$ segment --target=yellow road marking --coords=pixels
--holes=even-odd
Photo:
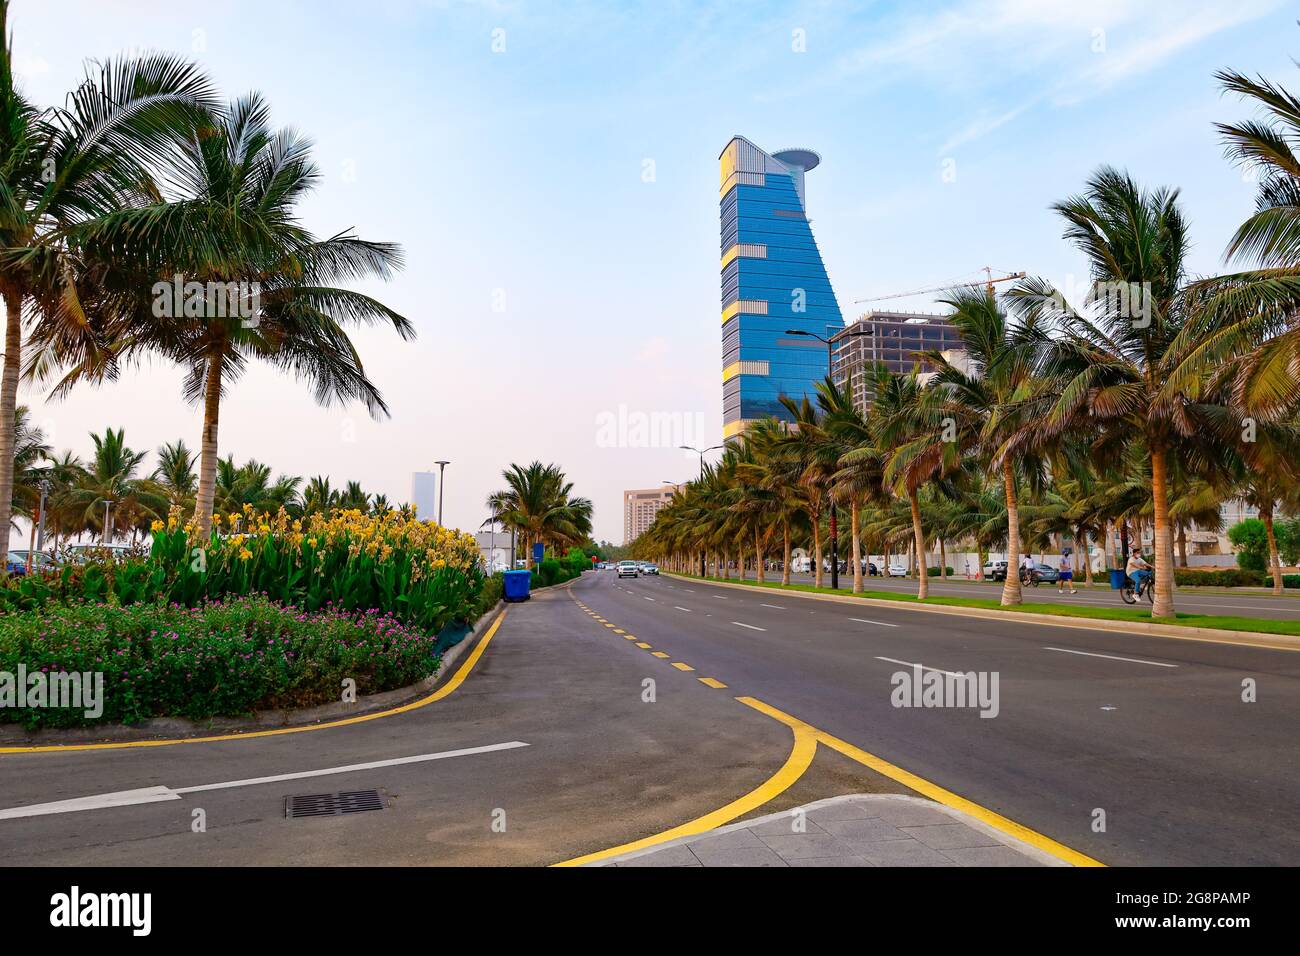
[[[662,659],[669,658],[667,657],[671,656],[664,652],[656,651],[657,652],[652,652],[652,656]]]
[[[937,802],[972,816],[999,831],[1031,845],[1074,866],[1098,867],[1104,864],[1054,840],[924,779],[823,731],[812,728],[814,739],[849,758]],[[752,697],[738,697],[737,700],[793,728],[810,726]]]
[[[791,753],[781,768],[772,776],[753,790],[734,801],[712,812],[674,828],[642,839],[554,864],[557,868],[578,866],[652,846],[681,837],[699,834],[723,825],[763,805],[781,794],[797,781],[811,764],[817,745],[812,728],[797,723],[791,726],[794,737]]]
[[[702,677],[697,679],[705,685],[715,689],[724,689],[729,686],[711,677]]]
[[[0,748],[0,754],[139,748],[249,739],[323,730],[366,722],[413,711],[445,698],[457,689],[475,666],[506,616],[508,610],[504,608],[458,670],[441,686],[426,697],[392,709],[318,724],[215,736],[90,744],[50,745]]]
[[[610,623],[607,622],[603,625],[607,628],[611,628],[610,629],[614,628],[614,625]]]
[[[617,634],[622,635],[626,633],[623,629],[616,629],[618,628],[614,629],[614,633]]]
[[[693,671],[694,668],[684,663],[680,662],[673,662],[672,666],[682,671]]]
[[[625,639],[631,641],[637,641],[636,636],[628,634],[624,635]]]
[[[648,649],[652,647],[652,645],[642,642],[638,642],[636,646],[643,649]]]

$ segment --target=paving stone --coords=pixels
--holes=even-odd
[[[845,801],[808,811],[807,818],[820,824],[830,821],[835,821],[874,818],[879,816],[876,808],[877,804],[864,801]]]
[[[789,866],[794,867],[870,867],[874,865],[863,857],[857,856],[849,856],[845,857],[830,857],[794,859],[787,861]]]
[[[954,823],[902,828],[899,832],[915,838],[931,848],[942,850],[964,848],[1003,846],[997,839],[964,824]]]
[[[1038,866],[1043,864],[1006,846],[944,849],[943,853],[958,864],[962,866],[999,867]]]
[[[899,827],[945,824],[953,822],[953,818],[944,813],[935,806],[899,801],[880,801],[876,808],[878,818]]]
[[[877,866],[950,866],[955,865],[953,860],[938,851],[934,850],[915,840],[908,839],[869,844],[860,844],[855,847],[855,853],[862,856]]]
[[[768,822],[751,826],[746,829],[760,836],[775,835],[787,835],[795,833],[792,828],[795,822],[795,818],[787,814],[783,814],[782,816]],[[824,832],[822,828],[806,817],[804,821],[807,833]]]
[[[907,833],[891,824],[879,819],[869,818],[852,820],[828,821],[822,825],[830,833],[852,843],[876,843],[894,840],[905,840],[910,838]]]
[[[743,828],[728,832],[705,837],[691,841],[688,846],[698,855],[701,851],[710,852],[715,850],[732,849],[742,847],[765,846],[762,840],[748,828]]]
[[[684,844],[665,848],[640,856],[628,859],[622,859],[617,863],[621,867],[657,867],[698,866],[701,862]]]
[[[789,865],[777,853],[764,846],[751,846],[701,852],[697,857],[705,867],[783,867]]]
[[[828,833],[822,832],[808,832],[803,834],[766,835],[762,837],[764,843],[786,860],[808,858],[856,855],[853,848],[847,843]]]

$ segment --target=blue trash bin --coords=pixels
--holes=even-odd
[[[1109,573],[1111,590],[1120,590],[1124,585],[1126,578],[1126,572],[1122,569],[1110,569]]]
[[[530,596],[531,571],[526,570],[511,570],[503,572],[503,599],[508,602],[520,602],[528,600]]]

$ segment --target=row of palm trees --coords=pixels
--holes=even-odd
[[[1077,308],[1046,280],[1028,277],[1000,297],[991,289],[956,289],[945,298],[964,343],[964,357],[927,352],[909,373],[879,365],[859,368],[872,400],[864,410],[853,406],[849,384],[819,383],[814,400],[782,398],[789,421],[760,420],[696,481],[684,487],[639,543],[640,552],[693,568],[711,554],[724,575],[730,558],[753,556],[761,579],[765,555],[781,550],[788,583],[791,542],[811,540],[820,585],[828,501],[847,508],[855,590],[861,590],[861,545],[927,554],[927,541],[969,540],[981,551],[1002,544],[1014,569],[1022,549],[1045,535],[1070,536],[1082,554],[1088,541],[1150,529],[1155,544],[1155,617],[1174,615],[1174,546],[1184,554],[1189,527],[1214,527],[1221,501],[1239,497],[1258,507],[1268,530],[1275,590],[1283,587],[1272,522],[1279,509],[1300,507],[1300,169],[1300,99],[1263,79],[1220,73],[1223,86],[1260,106],[1260,119],[1218,127],[1232,157],[1260,175],[1257,208],[1228,245],[1227,258],[1250,260],[1248,269],[1196,280],[1185,272],[1189,235],[1175,189],[1142,190],[1125,172],[1103,166],[1089,179],[1083,192],[1052,207],[1064,222],[1064,237],[1088,259],[1095,292]],[[1020,582],[1008,574],[1001,603],[1020,603]],[[920,561],[917,596],[927,596],[927,571]]]
[[[108,429],[102,434],[91,434],[93,453],[85,463],[69,451],[55,456],[40,429],[31,425],[27,408],[19,406],[15,432],[19,436],[13,514],[37,520],[43,487],[46,494],[45,525],[53,550],[85,534],[104,541],[106,518],[109,524],[108,540],[138,541],[156,520],[165,520],[173,510],[192,515],[198,490],[197,455],[180,439],[157,448],[157,466],[148,472],[143,465],[149,453],[127,446],[124,429]],[[232,455],[218,461],[214,498],[215,513],[225,515],[242,513],[246,505],[261,513],[283,510],[295,518],[350,508],[377,515],[390,510],[413,511],[410,505],[393,505],[384,494],[369,494],[354,480],[337,489],[325,475],[305,481],[300,476],[274,475],[270,466],[253,460],[237,465]]]
[[[56,395],[82,382],[100,383],[147,358],[160,358],[186,369],[183,396],[204,410],[193,503],[196,522],[205,531],[221,504],[218,432],[221,402],[250,363],[263,361],[308,383],[320,404],[359,400],[376,416],[388,411],[345,330],[350,325],[388,324],[405,340],[415,335],[407,319],[370,297],[336,285],[370,277],[389,278],[402,264],[401,248],[343,232],[321,239],[301,224],[296,206],[320,179],[307,141],[295,132],[273,128],[267,103],[256,92],[223,104],[209,79],[194,64],[165,53],[89,65],[83,82],[60,107],[39,108],[15,85],[7,0],[0,2],[0,285],[6,313],[3,371],[0,375],[0,545],[8,541],[20,449],[15,425],[19,380],[53,384]],[[163,296],[176,280],[253,291],[234,302]]]
[[[558,555],[564,553],[571,547],[582,547],[590,543],[593,507],[590,499],[572,495],[573,486],[559,466],[535,461],[528,465],[513,464],[502,473],[504,488],[489,495],[486,502],[490,522],[501,522],[505,528],[518,534],[520,549],[526,557],[528,567],[532,567],[532,546],[538,542]]]

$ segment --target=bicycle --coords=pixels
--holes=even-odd
[[[1021,569],[1020,574],[1020,580],[1022,585],[1030,585],[1037,587],[1042,583],[1042,573],[1036,569]]]
[[[1148,576],[1140,586],[1134,584],[1132,577],[1126,576],[1124,584],[1120,587],[1120,595],[1124,602],[1131,605],[1138,603],[1139,598],[1145,595],[1150,603],[1154,604],[1154,574]]]

